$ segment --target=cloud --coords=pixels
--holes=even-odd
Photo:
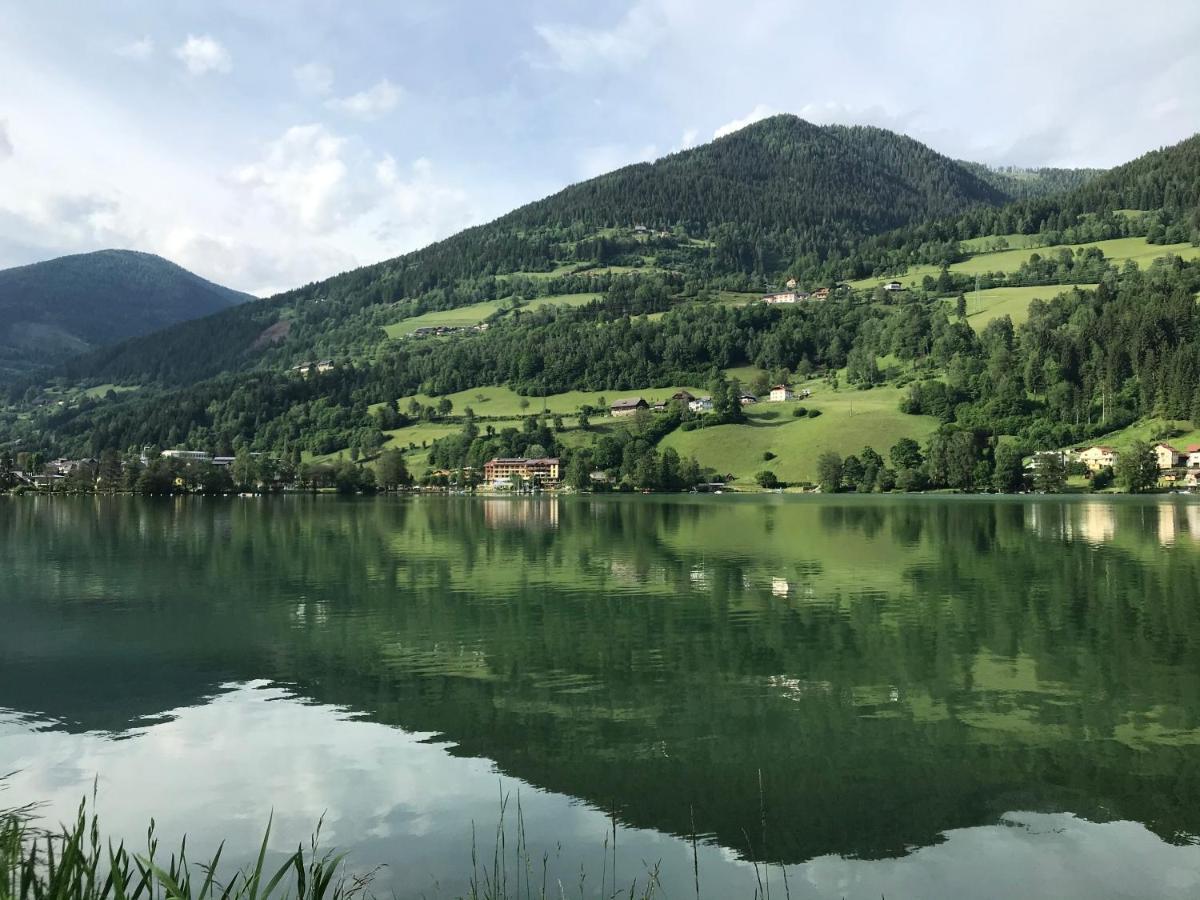
[[[432,161],[421,157],[405,168],[389,154],[378,155],[358,141],[335,134],[320,123],[290,127],[280,138],[268,144],[261,159],[234,172],[234,182],[250,192],[253,200],[266,202],[286,224],[315,236],[331,237],[339,233],[366,234],[381,245],[380,254],[409,250],[478,221],[479,215],[466,191],[437,179]]]
[[[148,36],[143,37],[118,47],[114,51],[118,56],[135,61],[144,61],[150,58],[153,54],[155,47],[154,41]]]
[[[775,114],[775,110],[768,106],[760,103],[755,106],[747,115],[739,119],[735,119],[720,126],[713,133],[714,140],[731,134],[749,125]]]
[[[319,124],[292,126],[279,138],[269,143],[261,160],[238,169],[234,176],[235,181],[271,203],[293,223],[312,233],[323,233],[336,229],[369,201],[369,194],[361,192],[352,182],[349,166],[342,157],[348,142]]]
[[[535,26],[535,31],[551,53],[551,66],[570,72],[579,73],[590,69],[632,65],[645,59],[667,31],[659,11],[647,3],[639,3],[632,7],[613,28],[608,29],[559,24],[543,24]]]
[[[0,161],[14,155],[14,149],[10,135],[7,120],[0,119]]]
[[[395,108],[403,95],[403,90],[385,78],[365,90],[347,97],[330,100],[327,104],[330,108],[342,111],[366,120],[376,119]]]
[[[331,69],[327,66],[315,62],[311,62],[293,69],[293,76],[299,89],[303,92],[310,95],[327,95],[332,90],[334,77]]]
[[[227,73],[231,70],[232,64],[230,55],[223,45],[210,36],[206,35],[197,36],[189,34],[185,42],[175,49],[175,56],[183,62],[192,75],[201,75],[211,72]]]
[[[689,149],[696,145],[699,135],[698,129],[690,128],[684,131],[680,139],[680,141],[676,149],[678,151]]]

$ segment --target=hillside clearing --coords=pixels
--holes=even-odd
[[[817,457],[828,449],[843,455],[860,452],[865,445],[871,445],[885,458],[890,447],[903,436],[922,441],[938,426],[936,418],[906,415],[899,411],[902,389],[882,386],[869,391],[847,390],[834,391],[818,381],[807,384],[814,392],[810,399],[796,403],[761,403],[748,408],[748,423],[674,432],[662,440],[661,447],[673,447],[682,457],[695,456],[701,465],[736,476],[740,488],[751,487],[755,473],[768,469],[787,482],[817,481]],[[795,418],[792,411],[798,406],[822,410],[818,418]],[[774,452],[776,459],[763,460],[764,452]]]
[[[1099,285],[1093,284],[1061,285],[1030,287],[1010,287],[994,288],[966,294],[968,323],[977,331],[994,319],[1008,315],[1016,327],[1028,319],[1030,301],[1034,299],[1048,300],[1061,293],[1077,288],[1084,290],[1093,290]]]

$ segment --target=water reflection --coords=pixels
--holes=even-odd
[[[347,840],[370,862],[410,857],[379,842],[400,835],[448,872],[459,870],[470,819],[494,821],[497,776],[544,800],[546,830],[598,847],[610,809],[650,857],[670,857],[686,877],[692,822],[712,843],[705,860],[715,884],[746,875],[740,860],[786,861],[817,896],[893,883],[955,886],[960,853],[1028,853],[1035,868],[1062,859],[1070,882],[1057,896],[1150,876],[1131,852],[1099,860],[1117,835],[1160,864],[1153,894],[1193,883],[1168,871],[1194,872],[1200,778],[1200,557],[1193,542],[1200,507],[1183,500],[704,499],[419,498],[397,500],[161,501],[35,498],[0,502],[0,702],[15,713],[0,730],[0,768],[25,765],[21,794],[74,803],[91,770],[119,783],[119,735],[140,766],[197,775],[206,790],[179,808],[179,824],[227,835],[235,825],[255,829],[291,778],[304,786],[289,824],[307,828],[317,806],[359,805],[337,816]],[[137,834],[170,784],[106,794]],[[379,781],[389,767],[420,772],[411,782]],[[1090,878],[1125,862],[1109,883]],[[255,679],[291,686],[280,697]]]

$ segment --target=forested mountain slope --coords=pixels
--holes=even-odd
[[[1102,174],[1106,170],[1091,168],[1074,169],[1042,167],[1036,168],[1026,168],[1009,166],[997,168],[969,161],[959,161],[966,169],[1011,199],[1027,199],[1059,194],[1075,190]]]
[[[913,222],[956,214],[980,205],[995,206],[1010,198],[962,165],[909,138],[874,127],[814,126],[793,116],[775,116],[704,146],[599,176],[405,256],[340,275],[197,325],[172,330],[76,360],[67,370],[71,379],[187,383],[225,371],[259,366],[285,366],[311,356],[370,357],[382,338],[381,327],[404,317],[507,297],[604,291],[609,279],[596,268],[630,267],[671,273],[715,288],[758,289],[790,270],[809,269],[830,256],[841,257],[865,236]],[[258,338],[287,312],[287,331]]]
[[[149,333],[180,322],[214,313],[253,299],[250,295],[214,284],[156,255],[126,250],[102,250],[0,271],[0,371],[16,372],[45,367],[90,348]]]

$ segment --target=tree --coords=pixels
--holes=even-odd
[[[569,486],[579,491],[588,490],[591,486],[590,474],[592,470],[591,455],[587,450],[580,449],[572,453],[566,472],[566,481]]]
[[[246,490],[251,490],[256,487],[259,479],[259,471],[257,462],[249,450],[244,447],[238,451],[232,464],[231,471],[232,479],[239,489]]]
[[[834,493],[839,490],[843,475],[843,464],[840,455],[833,451],[826,451],[819,456],[817,462],[818,482],[823,492],[828,493]]]
[[[755,476],[755,480],[757,484],[765,489],[776,489],[780,487],[781,483],[775,473],[769,470],[765,470],[758,472]]]
[[[964,293],[960,291],[957,296],[956,301],[956,316],[959,321],[965,321],[967,317],[967,301]]]
[[[1023,486],[1024,481],[1023,462],[1023,455],[1019,446],[1010,442],[1005,442],[996,447],[994,455],[995,463],[992,478],[992,488],[1000,493],[1013,493],[1019,491]]]
[[[918,442],[910,438],[900,438],[889,451],[889,460],[897,471],[905,469],[919,469],[922,465],[924,460]]]
[[[453,402],[447,397],[442,397],[437,404],[437,411],[440,416],[444,417],[450,414],[453,408]],[[524,406],[528,406],[528,401],[526,401]]]
[[[1144,441],[1137,441],[1119,455],[1114,468],[1114,476],[1117,483],[1122,489],[1130,493],[1142,493],[1151,489],[1156,485],[1159,475],[1156,455],[1151,445]]]
[[[397,449],[387,449],[380,456],[376,468],[376,475],[379,485],[385,490],[393,490],[412,481],[408,472],[401,451]]]
[[[1061,452],[1054,451],[1037,454],[1037,464],[1034,475],[1034,486],[1036,490],[1048,493],[1061,493],[1066,485],[1066,469]]]

